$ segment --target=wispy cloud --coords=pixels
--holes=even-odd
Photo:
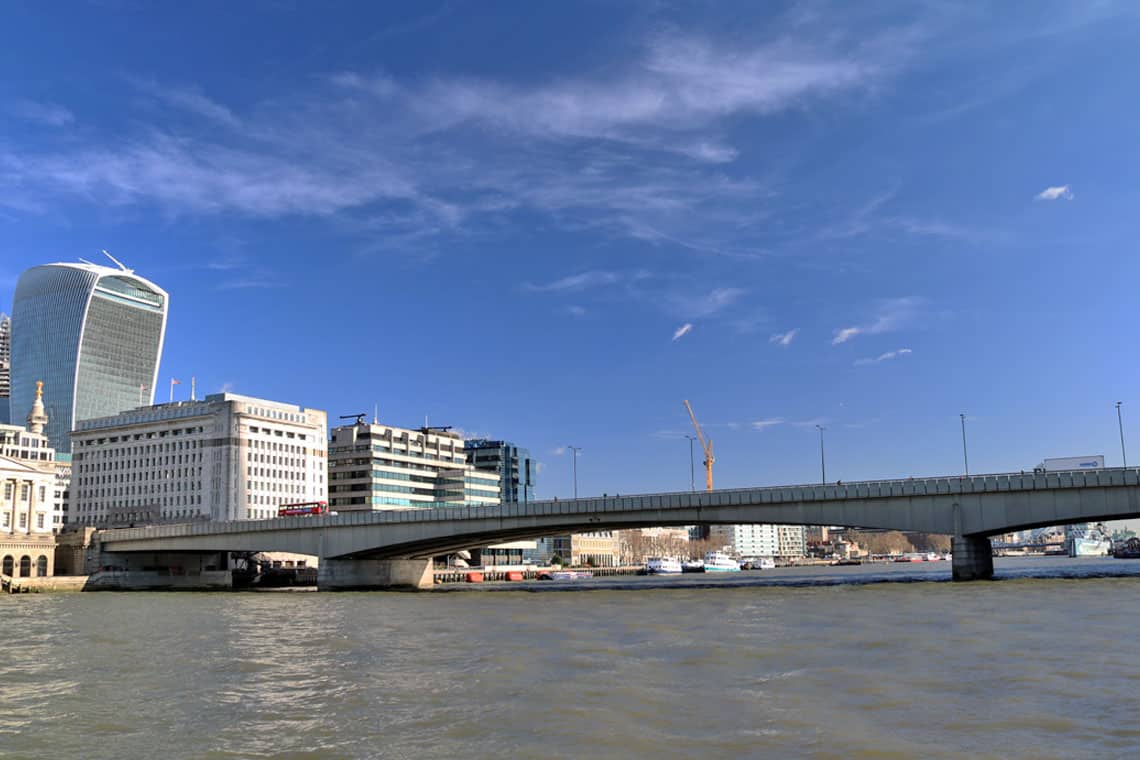
[[[757,430],[765,430],[772,427],[784,424],[785,420],[782,418],[770,418],[766,419],[763,419],[752,422],[752,427]]]
[[[565,454],[567,449],[561,446],[552,450],[551,453],[554,456],[561,456]]]
[[[1075,197],[1071,190],[1069,185],[1065,185],[1048,187],[1035,196],[1036,199],[1041,200],[1051,201],[1060,199],[1071,200]]]
[[[679,292],[672,290],[662,293],[653,293],[647,296],[654,302],[663,305],[672,315],[688,320],[696,320],[714,317],[738,302],[747,291],[737,287],[719,287],[708,291],[695,294],[687,292]]]
[[[880,363],[886,361],[892,360],[899,357],[911,354],[912,350],[908,348],[902,348],[900,349],[886,352],[872,358],[865,358],[859,359],[854,362],[855,366],[861,366]]]
[[[22,99],[17,99],[9,102],[0,109],[16,117],[28,121],[55,127],[70,125],[74,120],[74,116],[71,111],[59,105]]]
[[[747,258],[758,255],[749,223],[773,194],[763,183],[724,172],[740,150],[725,139],[735,118],[761,119],[872,87],[893,70],[895,51],[863,35],[847,37],[801,29],[746,45],[694,34],[661,34],[632,49],[632,55],[599,71],[586,70],[560,78],[525,82],[456,76],[416,79],[349,71],[308,78],[304,88],[270,93],[262,102],[230,107],[195,88],[145,81],[131,82],[143,98],[122,104],[123,123],[73,139],[29,147],[7,143],[0,149],[0,171],[23,198],[4,200],[12,208],[40,208],[66,194],[100,206],[153,205],[172,215],[233,213],[256,217],[337,217],[391,244],[421,246],[423,238],[461,234],[481,220],[508,224],[512,213],[535,212],[553,225],[572,228],[586,220],[611,234],[707,254]]]
[[[857,336],[865,334],[879,334],[895,331],[911,325],[917,320],[925,301],[917,297],[904,297],[885,301],[881,304],[876,317],[870,323],[839,328],[834,331],[832,345],[842,344]]]
[[[770,336],[769,341],[771,343],[786,347],[790,345],[799,331],[799,328],[794,328],[783,333],[777,333]]]
[[[582,318],[587,314],[587,310],[583,307],[576,305],[571,305],[566,308],[567,312],[572,316],[576,318]]]
[[[609,271],[601,271],[595,270],[567,276],[544,284],[527,284],[526,288],[533,291],[573,291],[582,290],[594,287],[611,285],[621,282],[623,277],[620,273]]]
[[[676,341],[688,334],[692,331],[693,327],[692,323],[685,323],[676,329],[672,337],[672,341]]]
[[[222,281],[215,286],[215,290],[258,289],[270,289],[284,287],[285,283],[270,274],[254,274],[238,276]]]

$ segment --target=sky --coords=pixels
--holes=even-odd
[[[161,4],[103,0],[56,8],[26,1],[7,4],[0,32],[0,310],[8,311],[20,272],[51,261],[100,260],[102,248],[172,294],[157,400],[166,401],[170,377],[182,379],[176,398],[225,390],[327,410],[330,420],[363,412],[399,426],[450,425],[466,434],[508,439],[532,450],[540,497],[571,495],[573,445],[582,495],[682,490],[690,486],[689,400],[714,448],[718,488],[818,481],[822,425],[828,481],[961,473],[963,413],[972,472],[1018,471],[1049,457],[1096,454],[1121,464],[1116,401],[1140,463],[1140,412],[1135,347],[1140,103],[1135,97],[1140,10],[1126,2],[914,3],[595,2],[223,3]],[[698,446],[695,484],[704,483]]]

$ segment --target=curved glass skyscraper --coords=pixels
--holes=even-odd
[[[153,401],[167,318],[168,295],[159,287],[125,268],[118,269],[86,263],[58,263],[34,267],[21,274],[14,296],[11,332],[11,403],[12,415],[33,405],[36,380],[43,380],[49,421],[45,432],[56,451],[71,452],[69,433],[79,420],[108,416]]]

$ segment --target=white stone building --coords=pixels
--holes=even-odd
[[[47,420],[42,399],[42,383],[38,383],[32,410],[28,417],[28,428],[0,424],[0,574],[18,577],[45,576],[53,574],[55,542],[54,534],[55,520],[61,516],[61,508],[56,495],[56,474],[55,453],[43,431]]]
[[[138,408],[112,416],[81,421],[72,435],[71,524],[105,526],[200,520],[260,519],[276,517],[281,505],[325,502],[327,498],[327,419],[324,411],[222,392],[200,401],[185,401]]]

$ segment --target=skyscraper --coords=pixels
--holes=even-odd
[[[10,388],[10,354],[11,320],[9,316],[0,311],[0,424],[10,424],[9,404]]]
[[[498,440],[472,439],[464,442],[465,453],[469,464],[480,470],[497,474],[500,481],[500,501],[505,502],[526,502],[533,500],[534,488],[534,470],[529,451],[512,443]]]
[[[22,274],[15,290],[11,330],[11,409],[31,408],[37,380],[43,380],[50,403],[46,433],[53,447],[60,452],[71,452],[69,434],[78,421],[112,415],[153,401],[168,311],[167,292],[125,267],[111,268],[85,262],[50,264],[31,268]]]

